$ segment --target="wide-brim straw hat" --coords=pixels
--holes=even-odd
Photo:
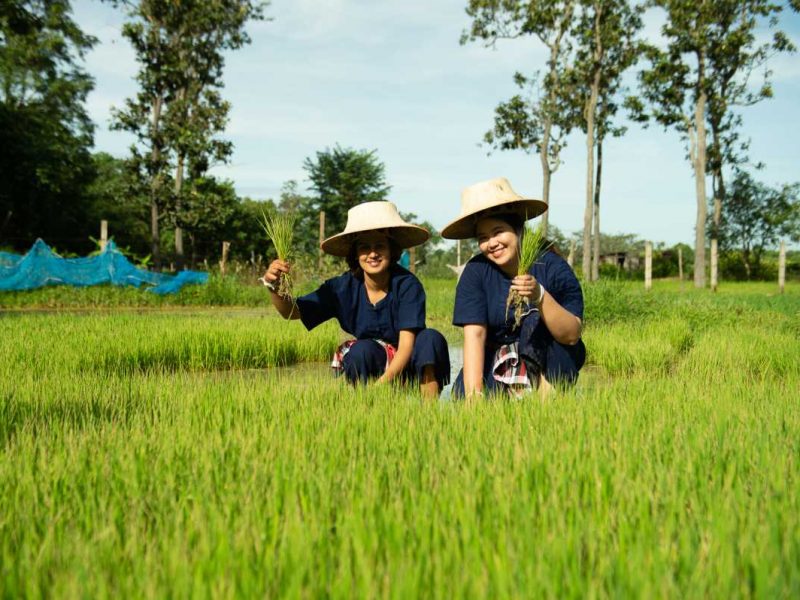
[[[360,234],[373,231],[385,233],[402,248],[409,248],[423,243],[430,238],[430,233],[424,228],[408,223],[402,219],[395,205],[387,201],[374,201],[360,204],[349,209],[346,226],[342,232],[328,238],[321,242],[320,246],[323,251],[331,255],[347,257],[353,243]]]
[[[497,178],[474,184],[464,189],[461,194],[461,212],[459,217],[444,227],[440,234],[445,238],[452,239],[465,239],[475,237],[475,227],[478,219],[495,214],[517,214],[524,220],[535,218],[545,212],[549,206],[541,200],[525,198],[515,192],[506,178]]]

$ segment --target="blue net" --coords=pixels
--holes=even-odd
[[[50,285],[90,286],[109,283],[114,285],[139,287],[144,284],[153,286],[148,291],[158,294],[169,294],[178,292],[185,284],[205,284],[209,278],[207,273],[193,271],[183,271],[175,275],[157,273],[137,268],[118,250],[113,241],[109,241],[104,251],[98,255],[84,258],[65,259],[57,255],[40,238],[34,244],[28,253],[22,256],[0,251],[0,291],[28,290]]]

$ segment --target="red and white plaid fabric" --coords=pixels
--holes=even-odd
[[[500,346],[495,352],[492,370],[492,375],[495,380],[508,386],[508,391],[514,395],[520,395],[528,391],[533,387],[528,377],[526,365],[519,355],[517,342],[513,342],[509,344]]]
[[[352,339],[344,342],[340,345],[334,353],[331,364],[331,368],[335,371],[337,375],[342,373],[344,369],[343,360],[344,356],[348,353],[352,345],[353,345],[360,340]],[[374,339],[372,340],[382,346],[386,352],[387,359],[385,368],[387,368],[396,354],[396,348],[387,342],[379,339]]]

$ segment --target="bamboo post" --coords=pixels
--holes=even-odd
[[[226,273],[226,265],[230,246],[230,242],[224,241],[222,243],[222,256],[219,264],[221,276],[224,277]]]
[[[785,289],[785,282],[786,260],[786,246],[785,241],[781,241],[779,256],[778,279],[780,293],[783,294]]]
[[[101,220],[100,237],[100,251],[104,252],[107,245],[108,239],[108,224],[107,220]]]
[[[711,239],[711,287],[712,291],[716,292],[718,285],[718,244],[717,239]]]
[[[457,252],[457,266],[460,267],[461,265],[461,239],[457,240],[456,248]]]
[[[576,243],[574,239],[570,241],[570,249],[567,260],[569,266],[573,268],[576,247]]]
[[[679,277],[679,281],[683,282],[683,262],[682,249],[679,245],[678,250],[678,263]]]
[[[648,241],[649,242],[645,242],[645,289],[649,291],[652,287],[652,243]]]
[[[322,271],[323,263],[323,253],[321,245],[325,237],[325,212],[320,210],[319,217],[319,238],[318,261],[318,268]]]
[[[409,269],[412,274],[415,273],[416,252],[416,248],[412,246],[409,250]]]

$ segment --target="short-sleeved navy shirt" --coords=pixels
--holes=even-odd
[[[297,298],[296,302],[304,325],[309,330],[329,319],[336,318],[344,331],[358,339],[381,339],[393,344],[398,345],[400,330],[420,330],[425,328],[425,293],[422,285],[414,275],[399,265],[395,264],[390,267],[390,280],[388,294],[375,305],[369,302],[364,282],[349,272],[326,281],[314,292]]]
[[[483,255],[479,254],[471,259],[464,268],[456,290],[453,324],[459,326],[470,324],[482,324],[487,326],[487,343],[504,344],[518,340],[519,329],[514,330],[512,310],[506,316],[506,303],[512,280],[502,270]],[[528,271],[562,307],[583,320],[584,303],[580,285],[571,268],[563,258],[551,251],[546,251]]]

